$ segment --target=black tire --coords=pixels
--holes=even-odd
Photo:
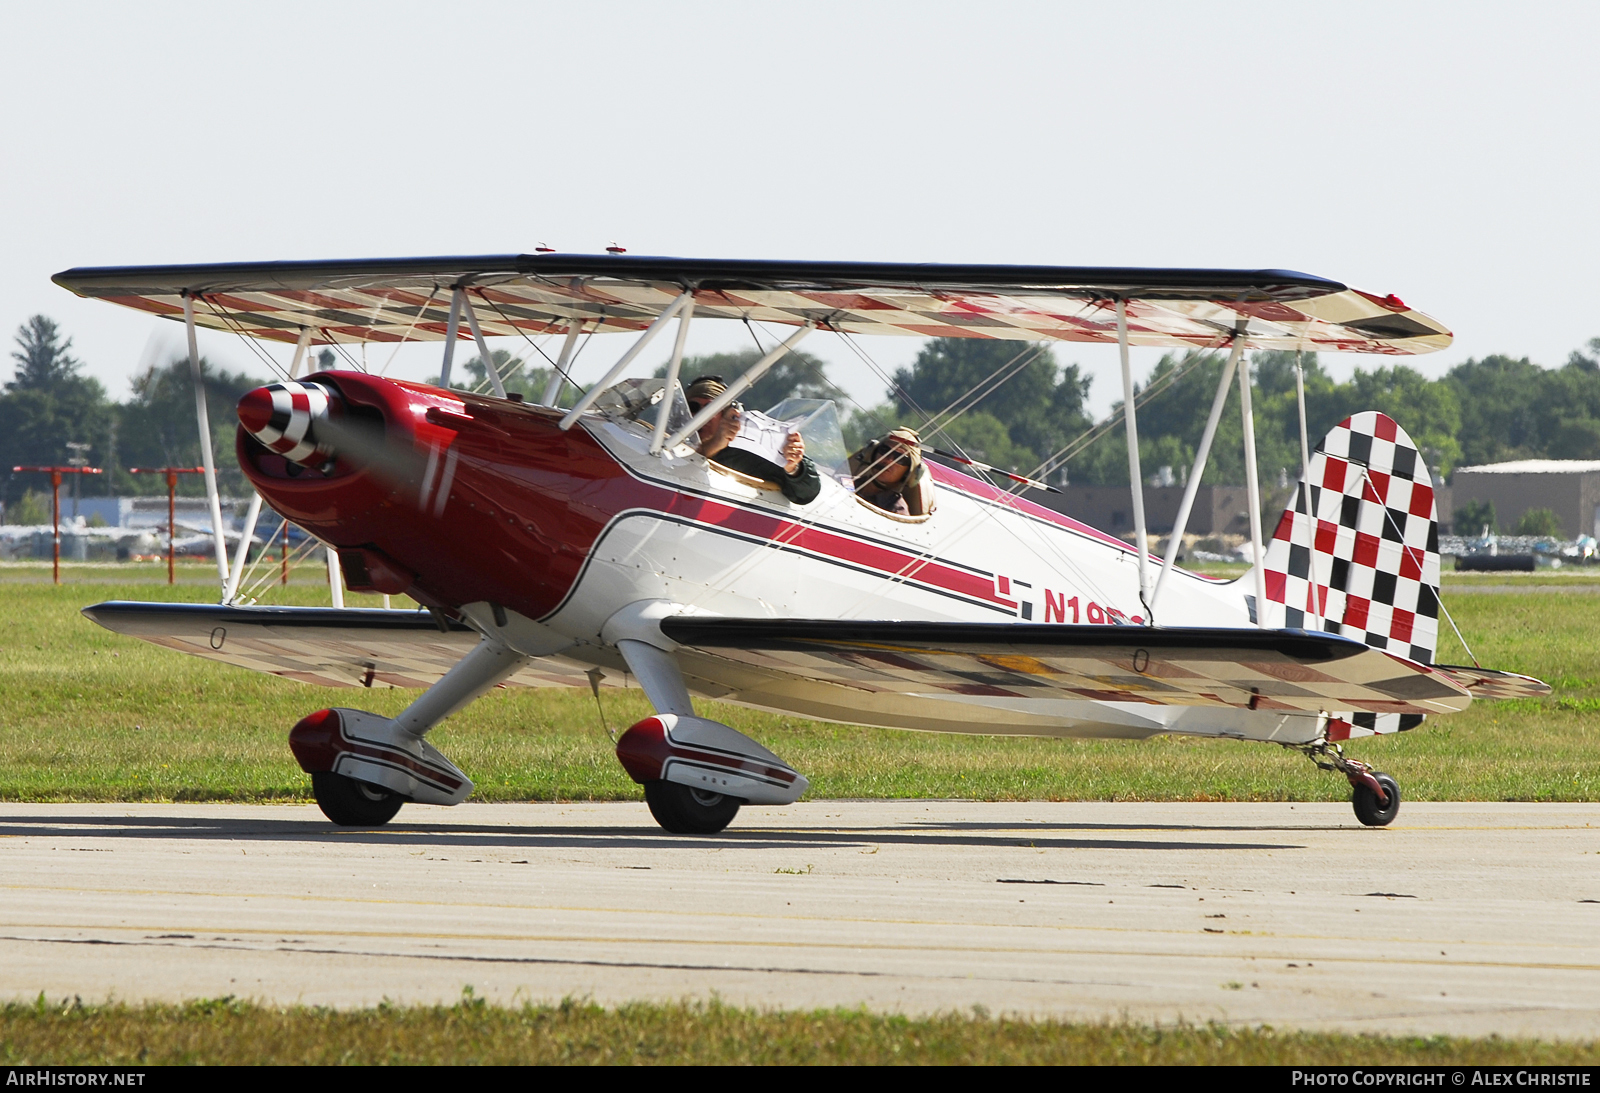
[[[1387,773],[1374,772],[1373,776],[1383,788],[1389,800],[1381,808],[1376,795],[1366,784],[1358,784],[1354,787],[1352,803],[1355,814],[1361,824],[1368,826],[1386,826],[1395,818],[1399,810],[1401,797],[1397,782]]]
[[[319,807],[328,819],[337,825],[357,827],[372,827],[384,825],[395,816],[405,802],[404,798],[392,791],[331,772],[315,772],[311,775],[314,795]]]
[[[652,814],[662,828],[673,834],[706,835],[720,833],[734,819],[743,803],[742,799],[705,791],[665,780],[657,780],[644,784],[646,800]]]

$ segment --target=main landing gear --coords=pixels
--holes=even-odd
[[[301,720],[290,733],[289,744],[301,768],[311,775],[316,802],[329,820],[342,826],[379,826],[390,821],[407,801],[451,806],[465,799],[474,787],[469,777],[423,738],[440,721],[516,671],[527,657],[487,633],[477,646],[394,719],[356,709],[334,708],[318,711]]]
[[[1375,771],[1369,764],[1344,757],[1340,745],[1323,741],[1300,749],[1321,769],[1338,772],[1346,776],[1352,787],[1352,806],[1358,821],[1365,826],[1385,826],[1392,822],[1398,813],[1401,801],[1400,789],[1395,779],[1387,773]]]
[[[373,827],[388,823],[407,801],[445,806],[461,803],[474,788],[469,777],[423,738],[436,724],[512,674],[530,657],[558,652],[571,644],[519,615],[512,623],[506,611],[492,604],[468,604],[463,609],[483,635],[476,647],[395,718],[347,708],[327,708],[305,717],[290,733],[289,744],[302,769],[311,775],[316,802],[329,820],[342,826]],[[617,756],[631,777],[643,786],[649,809],[662,828],[677,835],[711,835],[724,830],[744,805],[792,804],[809,787],[807,779],[758,742],[719,722],[697,717],[679,667],[653,619],[679,609],[662,601],[642,601],[616,613],[602,631],[606,641],[615,645],[658,713],[635,724],[617,741]]]
[[[381,826],[393,818],[405,802],[405,798],[383,787],[331,772],[316,771],[311,773],[313,792],[319,808],[330,821],[341,826],[368,827]]]
[[[644,784],[645,796],[650,812],[663,829],[673,834],[706,835],[719,833],[734,819],[743,803],[742,799],[666,780],[654,780]]]
[[[642,786],[650,813],[664,830],[675,835],[713,835],[725,829],[744,805],[778,805],[794,803],[808,787],[808,780],[760,743],[719,722],[696,716],[679,667],[671,652],[629,634],[651,635],[651,629],[627,617],[631,614],[644,618],[644,611],[623,610],[607,623],[605,633],[613,641],[657,712],[633,725],[617,740],[616,755],[633,780]]]

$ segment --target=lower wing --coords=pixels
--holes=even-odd
[[[422,688],[435,682],[477,644],[478,634],[463,624],[445,620],[443,631],[433,616],[419,611],[285,607],[233,607],[216,605],[114,601],[83,608],[83,615],[111,630],[180,652],[308,683],[326,686]],[[554,658],[531,659],[506,682],[528,686],[586,686],[584,668]]]
[[[1162,629],[1135,627],[712,618],[679,616],[661,622],[662,633],[696,653],[770,672],[873,692],[986,696],[1001,699],[1054,697],[1178,706],[1206,706],[1284,712],[1360,711],[1381,714],[1431,714],[1463,710],[1477,693],[1487,698],[1508,687],[1522,694],[1549,693],[1540,681],[1503,673],[1433,668],[1333,635],[1296,630]]]

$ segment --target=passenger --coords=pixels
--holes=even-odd
[[[888,512],[904,516],[921,516],[930,514],[934,507],[931,480],[921,457],[920,438],[916,431],[903,427],[892,430],[883,437],[872,440],[850,458],[850,467],[855,479],[857,495],[869,503]]]
[[[812,460],[804,454],[804,441],[798,432],[790,432],[783,450],[784,464],[780,466],[749,450],[729,446],[739,432],[742,421],[742,406],[734,401],[706,422],[699,431],[700,453],[724,467],[777,485],[787,499],[797,504],[809,504],[821,493],[820,476]],[[720,376],[702,376],[693,381],[686,390],[686,399],[692,413],[696,414],[728,388]]]

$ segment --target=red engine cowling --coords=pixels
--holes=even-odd
[[[584,429],[558,430],[559,411],[338,370],[251,391],[241,401],[236,450],[247,477],[274,509],[339,551],[352,590],[410,594],[427,605],[449,608],[476,601],[497,603],[534,619],[549,614],[568,593],[600,531],[615,513],[640,502],[641,489]]]

